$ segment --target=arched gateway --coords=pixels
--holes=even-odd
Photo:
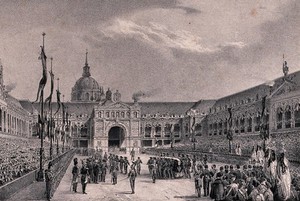
[[[112,127],[111,127],[108,133],[108,147],[118,147],[118,148],[122,147],[125,137],[125,131],[122,127],[118,126],[114,126]]]

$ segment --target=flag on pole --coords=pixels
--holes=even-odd
[[[57,94],[57,102],[58,106],[57,110],[54,115],[56,115],[59,111],[62,103],[61,102],[60,97],[61,93],[60,93],[59,89],[56,90]]]
[[[66,114],[65,107],[64,103],[60,103],[62,104],[63,116],[63,125],[65,125],[66,121]]]
[[[52,68],[50,72],[49,70],[49,72],[51,79],[51,85],[50,94],[45,100],[45,104],[48,103],[48,105],[49,109],[52,101],[52,97],[54,88],[54,75],[52,71]]]
[[[228,121],[229,129],[227,133],[227,138],[230,142],[233,138],[232,125],[233,125],[232,110],[231,108],[228,108],[229,116]]]
[[[39,99],[39,97],[41,102],[41,95],[43,94],[45,86],[47,82],[47,71],[46,60],[47,58],[44,51],[44,47],[42,45],[41,47],[41,53],[39,58],[42,62],[42,66],[43,70],[42,77],[39,83],[39,84],[36,100],[33,102],[37,102]]]

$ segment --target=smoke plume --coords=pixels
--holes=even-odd
[[[8,93],[15,89],[17,85],[16,83],[11,83],[5,86],[5,91]]]
[[[158,93],[159,90],[158,89],[154,89],[149,91],[145,91],[139,90],[141,91],[135,92],[132,96],[132,100],[133,98],[134,102],[136,102],[140,101],[141,98],[147,98],[152,96]]]

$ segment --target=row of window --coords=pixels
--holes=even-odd
[[[255,132],[259,131],[259,127],[261,123],[261,120],[262,120],[268,124],[269,120],[269,115],[267,114],[264,118],[266,119],[261,119],[261,117],[259,116],[253,117],[255,118],[250,117],[245,119],[245,118],[238,119],[234,119],[232,123],[232,128],[236,134],[237,133]],[[219,122],[217,123],[209,124],[209,135],[222,135],[222,134],[226,135],[228,131],[229,127],[229,123],[227,122]],[[253,129],[253,125],[254,123],[254,127]]]
[[[150,125],[146,125],[144,132],[144,136],[147,137],[151,137],[152,129],[154,129],[154,137],[162,137],[162,129],[161,125],[156,125],[158,126],[153,127]],[[172,125],[168,124],[166,124],[164,128],[164,137],[171,137],[172,129]],[[181,129],[179,124],[175,124],[173,130],[174,137],[179,137],[179,134]],[[142,131],[142,128],[141,129]]]
[[[252,102],[259,101],[261,98],[262,97],[258,94],[257,93],[255,98],[249,98],[249,97],[245,99],[241,100],[236,100],[235,102],[228,105],[226,103],[226,105],[210,108],[210,113],[215,113],[222,110],[226,110],[230,107],[234,107],[240,105],[246,104]]]
[[[103,112],[105,111],[101,111],[98,113],[98,117],[101,118],[129,118],[131,117],[131,114],[128,110],[127,112],[123,111],[111,111]],[[138,118],[138,112],[134,111],[136,112],[132,112],[132,117],[134,118]]]
[[[287,128],[291,128],[293,124],[296,127],[300,127],[300,110],[294,110],[293,112],[294,114],[292,115],[292,112],[291,108],[289,107],[284,111],[280,108],[277,109],[276,120],[276,125],[277,129]],[[294,117],[294,119],[292,121],[292,117],[293,115]]]

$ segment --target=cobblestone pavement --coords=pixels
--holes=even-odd
[[[118,174],[118,181],[117,185],[113,185],[110,183],[111,179],[109,173],[106,178],[106,183],[92,184],[88,184],[86,189],[87,194],[82,194],[81,185],[82,184],[78,184],[78,193],[71,192],[71,178],[72,176],[71,171],[73,166],[72,162],[69,167],[53,197],[52,201],[76,201],[83,200],[96,201],[104,200],[108,201],[121,200],[135,200],[140,201],[149,200],[153,201],[160,200],[174,200],[178,201],[185,200],[201,200],[206,201],[212,199],[205,198],[197,199],[195,192],[193,179],[186,179],[164,180],[157,180],[156,183],[152,183],[152,181],[148,172],[148,168],[145,164],[150,156],[146,155],[140,155],[143,162],[142,167],[141,175],[137,177],[136,181],[135,194],[131,194],[131,191],[129,181],[124,174]]]

